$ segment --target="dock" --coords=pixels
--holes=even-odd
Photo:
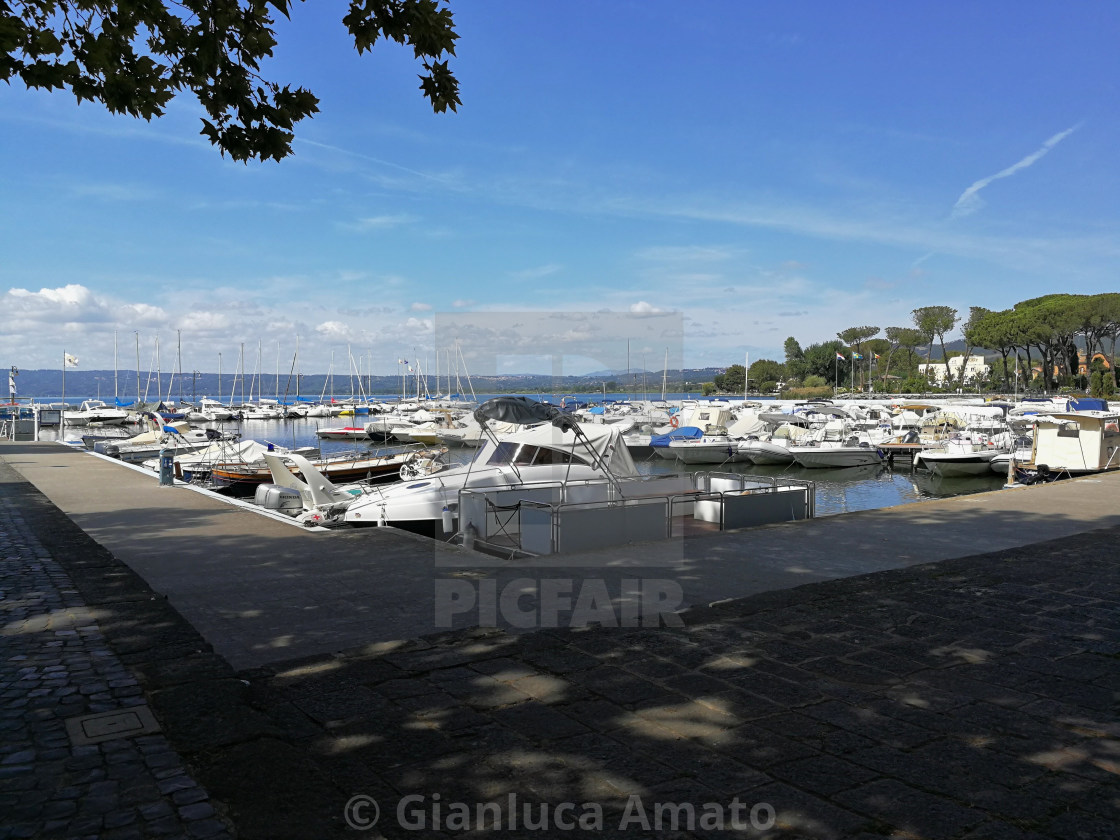
[[[928,444],[922,443],[881,443],[876,446],[885,453],[887,463],[892,465],[899,456],[903,457],[908,463],[913,464],[915,456],[924,449],[928,448]]]
[[[40,692],[9,721],[0,786],[17,836],[152,834],[250,838],[351,837],[369,827],[369,802],[381,802],[377,837],[421,836],[399,822],[404,795],[440,793],[444,802],[602,803],[605,836],[651,836],[636,821],[619,828],[637,796],[650,815],[658,802],[758,806],[759,825],[726,836],[842,838],[890,834],[934,838],[1111,836],[1120,775],[1115,659],[1120,653],[1117,473],[598,552],[506,562],[386,529],[314,532],[185,486],[160,487],[155,475],[56,444],[0,443],[0,542],[5,547],[6,679],[63,688],[69,704]],[[646,578],[680,583],[680,626],[497,627],[436,626],[433,590],[441,580],[527,592],[546,580],[599,581],[609,594]],[[151,708],[163,732],[73,748],[56,734],[38,735],[44,721],[114,705]],[[573,836],[557,826],[532,836]],[[683,828],[672,837],[711,836]]]

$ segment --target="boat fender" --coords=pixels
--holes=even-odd
[[[441,522],[444,535],[445,534],[451,534],[453,527],[453,516],[447,505],[444,505],[441,513]]]
[[[678,417],[674,415],[670,420],[670,425],[673,429],[677,429],[679,426],[679,422],[680,422]]]

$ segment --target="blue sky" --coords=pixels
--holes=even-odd
[[[457,114],[434,115],[419,93],[415,60],[396,44],[380,44],[360,58],[348,44],[339,1],[301,5],[278,27],[280,46],[265,75],[316,92],[322,112],[298,127],[294,155],[281,163],[234,164],[199,137],[198,105],[184,95],[150,125],[59,93],[26,92],[18,83],[0,89],[0,365],[55,368],[66,350],[85,368],[112,368],[115,333],[122,367],[134,367],[137,337],[146,370],[158,336],[163,370],[173,369],[180,339],[183,370],[232,370],[244,343],[246,370],[290,365],[299,336],[299,366],[305,374],[354,367],[394,374],[402,357],[433,367],[459,339],[471,372],[538,370],[582,371],[633,364],[699,367],[781,356],[787,335],[809,344],[856,325],[908,325],[912,308],[929,305],[1005,307],[1053,291],[1116,291],[1120,251],[1120,8],[1116,3],[630,2],[489,1],[451,4],[460,38],[453,61],[464,103]]]

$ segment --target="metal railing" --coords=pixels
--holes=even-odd
[[[604,498],[584,501],[571,501],[564,485],[538,485],[533,489],[556,489],[561,497],[553,502],[523,497],[510,504],[495,503],[492,492],[464,490],[460,494],[460,528],[465,527],[462,515],[465,508],[464,498],[476,500],[475,510],[482,510],[487,521],[477,538],[471,539],[474,544],[526,551],[521,520],[523,511],[539,511],[546,515],[549,525],[548,551],[539,553],[555,553],[561,549],[563,515],[582,512],[634,509],[640,516],[635,526],[637,539],[671,539],[683,533],[685,518],[694,513],[698,504],[712,502],[719,520],[704,519],[717,525],[721,531],[727,528],[727,501],[732,497],[792,494],[789,518],[780,521],[815,517],[815,484],[810,481],[777,477],[712,472],[691,474],[696,489],[649,493],[649,485],[666,484],[675,476],[646,476],[623,480],[619,488],[607,487]],[[657,521],[663,522],[663,532],[651,531],[646,527]],[[504,493],[515,493],[526,488],[507,489]],[[629,537],[624,527],[619,536]],[[640,487],[647,492],[632,493]],[[491,520],[497,532],[491,533]],[[638,541],[624,538],[618,542]],[[493,541],[503,537],[501,544]],[[804,516],[796,516],[801,509]]]

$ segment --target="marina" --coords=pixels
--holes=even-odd
[[[928,461],[934,461],[932,440],[903,442],[898,428],[887,428],[896,437],[851,449],[851,456],[827,448],[795,447],[807,456],[859,458],[840,468],[827,461],[812,469],[785,455],[788,447],[775,447],[748,430],[766,428],[765,423],[754,420],[730,429],[740,435],[728,437],[724,427],[719,426],[715,445],[708,446],[717,456],[693,459],[689,454],[703,439],[686,440],[661,451],[682,454],[667,459],[635,437],[633,426],[626,438],[638,475],[653,476],[716,471],[762,478],[814,483],[816,517],[907,504],[933,498],[994,491],[1008,483],[1006,448],[988,449],[985,462],[965,476],[940,475],[941,471],[928,469]],[[406,410],[374,411],[360,423],[352,422],[347,435],[333,435],[338,425],[332,416],[289,417],[282,419],[242,419],[232,406],[232,420],[195,423],[192,432],[200,441],[192,448],[204,446],[220,435],[243,441],[258,441],[260,449],[271,447],[324,457],[323,470],[338,483],[376,476],[380,484],[400,478],[399,469],[412,453],[429,446],[420,441],[449,441],[441,458],[449,466],[464,465],[477,454],[474,446],[462,447],[449,432],[471,432],[469,427],[453,428],[449,408],[436,415],[447,436],[440,438],[419,435],[417,442],[409,442],[407,426],[423,430],[427,423],[408,418],[431,416],[414,402]],[[665,422],[661,427],[675,438],[689,431],[703,435],[697,427],[683,426],[677,421],[699,405],[713,407],[722,421],[736,422],[727,405],[777,424],[786,421],[805,422],[794,418],[806,416],[803,405],[776,402],[682,400],[678,394],[672,401],[654,404],[666,422],[672,417],[680,429]],[[195,466],[175,464],[176,477],[202,483],[218,492],[252,496],[255,487],[270,480],[268,469],[258,457],[254,464],[220,464],[213,474]],[[119,457],[116,437],[130,434],[120,427],[59,426],[39,428],[39,439],[75,442],[98,432],[107,437],[96,446]],[[581,420],[594,430],[613,414],[587,412]],[[608,401],[608,413],[629,405],[625,400]],[[733,438],[746,457],[735,456],[726,441]],[[154,459],[158,454],[158,445],[143,450],[143,457]],[[759,447],[769,447],[783,457],[767,456]],[[365,428],[375,429],[373,435],[360,436]],[[469,418],[469,412],[459,409],[455,415]],[[1018,451],[1020,465],[1028,452]],[[346,470],[346,460],[353,460],[353,468]],[[908,412],[895,410],[895,415],[905,417]],[[945,432],[954,431],[960,427],[945,426]],[[387,433],[393,426],[398,439]],[[592,401],[595,395],[578,395]],[[929,458],[923,465],[923,450]],[[803,427],[793,428],[801,436]],[[482,395],[484,401],[494,395]]]
[[[309,530],[280,515],[265,515],[241,501],[179,485],[161,488],[152,472],[56,443],[0,442],[0,460],[26,478],[97,542],[137,572],[172,603],[236,669],[379,641],[412,638],[433,632],[435,582],[450,575],[491,580],[498,590],[521,578],[602,579],[610,592],[621,593],[625,579],[670,578],[681,584],[681,608],[832,579],[1006,549],[1120,524],[1114,499],[1120,483],[1117,473],[998,492],[976,493],[759,528],[691,536],[509,563],[390,528]],[[478,615],[456,614],[454,626],[477,624]]]

